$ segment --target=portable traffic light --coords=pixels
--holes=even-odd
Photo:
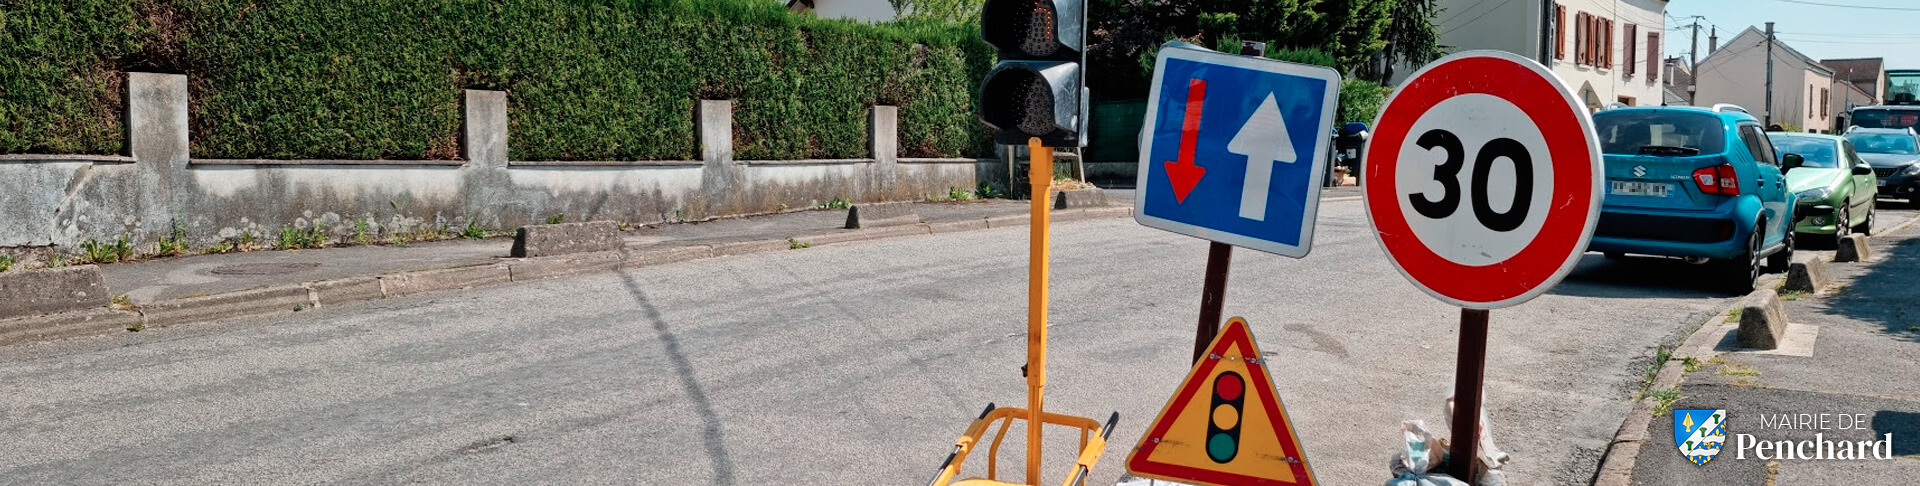
[[[1244,380],[1240,374],[1233,372],[1227,372],[1216,376],[1214,383],[1205,449],[1209,458],[1218,463],[1225,463],[1234,460],[1240,447],[1240,432],[1244,407],[1246,386]]]
[[[1088,102],[1084,82],[1085,0],[987,0],[982,17],[983,38],[998,49],[999,62],[987,75],[982,87],[978,104],[981,122],[994,132],[995,140],[1001,144],[1022,145],[1036,136],[1048,147],[1082,146],[1086,135]]]

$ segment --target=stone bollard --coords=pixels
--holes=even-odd
[[[1840,239],[1834,262],[1865,262],[1871,260],[1870,239],[1867,235],[1857,234],[1852,234]]]
[[[586,222],[523,226],[518,230],[510,254],[517,258],[537,257],[577,253],[609,251],[624,248],[624,242],[616,223],[609,221]]]
[[[854,229],[913,224],[923,222],[912,202],[861,203],[850,207],[845,224],[845,228]]]
[[[1098,207],[1107,205],[1107,200],[1103,191],[1097,187],[1088,189],[1056,191],[1055,202],[1052,209],[1056,210]]]
[[[1826,273],[1824,260],[1813,254],[1796,255],[1789,267],[1785,282],[1781,289],[1786,290],[1809,292],[1818,292],[1831,283],[1831,279]]]
[[[1737,343],[1739,347],[1753,349],[1777,349],[1784,336],[1787,325],[1783,304],[1775,291],[1766,289],[1754,291],[1746,297],[1741,306],[1741,316],[1737,333]]]

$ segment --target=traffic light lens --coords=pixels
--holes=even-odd
[[[1215,394],[1223,400],[1233,401],[1239,398],[1243,392],[1244,388],[1244,384],[1238,375],[1234,374],[1223,374],[1216,380],[1215,387]]]
[[[1222,404],[1215,407],[1212,413],[1212,419],[1215,426],[1221,429],[1232,429],[1237,425],[1240,418],[1238,409],[1228,404]]]
[[[1035,136],[1050,134],[1054,131],[1054,123],[1052,118],[1054,105],[1051,88],[1039,77],[1033,77],[1027,84],[1024,98],[1025,102],[1024,115],[1017,126],[1021,132]]]
[[[1021,41],[1021,50],[1030,56],[1050,56],[1059,48],[1056,39],[1056,27],[1052,10],[1047,7],[1047,2],[1041,2],[1035,1],[1027,20],[1027,28]]]
[[[1216,462],[1221,463],[1227,462],[1234,458],[1237,452],[1237,441],[1226,433],[1216,433],[1211,435],[1207,442],[1207,452],[1210,458]]]

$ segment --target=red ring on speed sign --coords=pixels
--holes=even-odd
[[[1487,309],[1519,304],[1545,291],[1568,273],[1585,250],[1599,212],[1600,164],[1598,143],[1588,113],[1550,72],[1532,61],[1506,52],[1479,51],[1456,54],[1432,63],[1413,75],[1389,100],[1376,121],[1374,134],[1366,144],[1364,195],[1369,216],[1380,244],[1403,275],[1432,296],[1463,307]],[[1511,103],[1528,116],[1546,142],[1553,169],[1550,203],[1542,227],[1525,247],[1507,259],[1487,265],[1467,265],[1450,261],[1430,249],[1415,233],[1402,210],[1395,176],[1404,142],[1417,121],[1437,104],[1457,96],[1477,93],[1493,96]]]

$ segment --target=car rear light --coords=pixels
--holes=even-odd
[[[1740,189],[1734,166],[1730,164],[1722,164],[1717,166],[1702,168],[1693,172],[1693,179],[1702,194],[1740,195]]]

